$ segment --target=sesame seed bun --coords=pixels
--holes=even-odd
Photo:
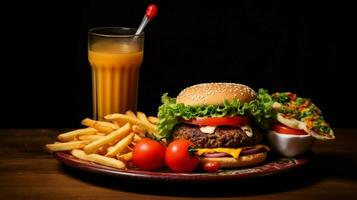
[[[250,155],[242,156],[237,158],[229,157],[207,158],[200,158],[200,163],[203,164],[207,162],[211,162],[215,161],[220,163],[220,167],[223,168],[236,168],[249,167],[258,165],[262,163],[266,160],[267,154],[266,152],[261,152],[263,153],[259,153]]]
[[[242,84],[232,83],[202,83],[204,84],[199,84],[191,86],[181,91],[177,97],[177,103],[182,103],[186,105],[194,106],[203,105],[223,105],[225,99],[226,100],[230,101],[235,98],[242,103],[249,102],[256,98],[256,92],[251,88],[247,86]]]

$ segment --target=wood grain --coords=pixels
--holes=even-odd
[[[198,198],[221,199],[349,199],[357,199],[357,129],[341,129],[335,130],[337,139],[333,141],[315,143],[313,147],[314,157],[313,161],[305,168],[277,176],[259,178],[251,180],[228,182],[218,184],[212,183],[191,184],[147,182],[127,180],[93,174],[88,173],[67,167],[56,161],[50,153],[46,152],[44,145],[53,142],[57,134],[66,130],[42,129],[2,129],[0,133],[0,199],[104,199],[135,199],[139,200],[154,199],[191,199]]]

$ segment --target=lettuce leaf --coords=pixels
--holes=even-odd
[[[263,89],[259,89],[258,93],[257,98],[249,103],[249,114],[253,119],[258,126],[266,130],[270,128],[274,123],[276,119],[276,112],[274,112],[273,107],[272,108],[274,102],[272,97],[268,92],[267,90]]]
[[[169,137],[171,131],[175,125],[179,123],[178,118],[182,118],[187,120],[199,117],[220,117],[227,116],[244,115],[248,108],[249,104],[245,103],[246,104],[241,104],[236,98],[231,101],[225,101],[222,106],[215,105],[201,106],[187,106],[181,103],[176,103],[176,99],[169,97],[166,92],[162,97],[161,102],[162,100],[162,104],[158,110],[158,116],[159,120],[158,123],[158,127],[160,134],[164,137]]]
[[[273,101],[267,90],[259,89],[258,95],[256,99],[248,103],[240,103],[236,98],[231,101],[225,101],[223,105],[191,106],[187,106],[181,103],[176,103],[176,98],[172,98],[168,96],[168,92],[164,94],[161,99],[162,104],[158,110],[158,127],[160,135],[165,138],[171,138],[171,131],[179,122],[178,118],[182,118],[188,120],[199,117],[222,117],[226,116],[229,117],[239,115],[249,114],[253,119],[260,127],[264,129],[268,129],[274,121],[276,117],[276,115],[273,111],[272,107]]]

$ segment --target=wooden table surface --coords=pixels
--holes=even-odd
[[[225,182],[221,183],[202,183],[198,184],[190,183],[181,184],[175,183],[165,183],[125,180],[88,173],[65,166],[54,159],[52,155],[44,150],[45,143],[51,143],[55,140],[55,136],[63,130],[45,129],[2,129],[0,133],[0,199],[49,199],[53,200],[58,199],[117,199],[135,199],[139,200],[154,199],[192,199],[196,198],[229,199],[336,199],[344,200],[349,199],[357,199],[357,129],[341,129],[335,130],[337,139],[333,141],[315,143],[313,147],[314,156],[311,163],[306,167],[280,175],[259,178],[251,180]]]

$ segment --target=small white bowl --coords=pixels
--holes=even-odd
[[[278,133],[272,130],[271,129],[268,133],[268,140],[270,143],[273,149],[282,155],[288,157],[293,157],[304,153],[308,151],[315,140],[311,135],[296,135],[284,134]]]

